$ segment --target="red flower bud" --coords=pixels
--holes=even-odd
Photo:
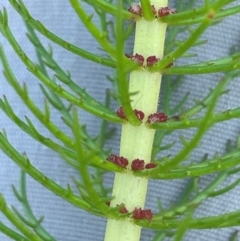
[[[141,7],[139,3],[133,2],[129,8],[128,7],[128,11],[132,13],[137,15],[142,16],[142,11]]]
[[[123,109],[121,105],[117,110],[116,108],[115,114],[116,112],[117,116],[123,119],[126,119],[126,117]]]
[[[134,209],[132,217],[135,219],[145,219],[150,220],[152,219],[154,214],[152,212],[150,209],[143,210],[140,208],[135,208],[135,211]]]
[[[135,109],[134,112],[138,119],[141,121],[143,120],[145,115],[144,114],[142,111]]]
[[[123,207],[118,211],[121,213],[128,213],[128,211],[125,206]]]
[[[121,106],[114,112],[118,115],[117,116],[123,119],[124,119],[128,120],[127,119],[122,106]],[[138,119],[141,121],[143,120],[145,115],[144,114],[142,111],[135,109],[134,112]]]
[[[154,163],[149,163],[145,165],[145,169],[149,169],[154,168],[158,165]]]
[[[152,123],[162,122],[166,122],[168,118],[164,113],[155,113],[148,116],[148,118],[147,123],[154,124]]]
[[[156,9],[154,5],[151,5],[154,17],[155,16],[157,15],[157,13]]]
[[[140,66],[143,66],[144,61],[144,57],[143,56],[136,53],[137,54],[133,55],[125,54],[125,56],[131,60],[136,63]]]
[[[149,67],[153,65],[159,61],[159,57],[158,59],[155,55],[153,56],[149,56],[146,61],[147,61],[147,67]]]
[[[171,14],[175,14],[177,12],[176,9],[171,9],[168,7],[163,7],[159,9],[158,13],[158,17],[163,17]]]
[[[128,160],[125,158],[121,156],[117,156],[117,155],[112,154],[105,160],[107,160],[121,167],[127,168],[126,167],[128,164]]]
[[[144,169],[144,160],[137,159],[133,160],[133,161],[131,165],[131,168],[133,171],[142,170]]]

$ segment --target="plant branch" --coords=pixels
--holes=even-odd
[[[102,214],[97,211],[93,207],[83,200],[77,196],[73,194],[72,190],[71,189],[69,185],[67,189],[63,188],[57,184],[52,180],[48,178],[31,164],[28,158],[24,157],[16,151],[13,147],[4,136],[1,132],[0,134],[0,147],[4,153],[12,159],[18,166],[46,188],[64,199],[68,202],[86,211],[94,213],[101,216]]]
[[[23,236],[19,234],[15,231],[11,229],[4,224],[0,221],[0,231],[7,236],[13,240],[18,241],[32,241]]]
[[[156,71],[156,70],[160,71],[165,68],[170,64],[172,63],[184,54],[199,38],[209,26],[213,20],[215,16],[215,15],[224,4],[230,0],[219,0],[215,2],[214,1],[214,6],[206,12],[206,16],[196,29],[193,31],[189,38],[182,43],[178,48],[169,54],[167,55],[155,65],[149,68],[150,71]]]
[[[13,212],[10,208],[8,208],[3,196],[0,193],[0,210],[12,224],[30,240],[33,241],[42,241],[42,239],[35,234],[23,223],[22,222]]]

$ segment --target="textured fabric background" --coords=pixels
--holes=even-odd
[[[53,194],[35,182],[32,178],[28,177],[27,182],[29,199],[35,213],[39,216],[45,215],[44,227],[59,241],[80,241],[89,240],[99,241],[103,240],[106,220],[99,218],[77,209]],[[42,21],[51,31],[72,43],[93,52],[101,53],[98,45],[87,32],[78,19],[67,1],[53,1],[43,0],[39,1],[23,0],[34,17]],[[6,128],[9,139],[20,153],[26,152],[30,160],[43,172],[58,183],[64,186],[68,183],[72,183],[71,178],[76,173],[60,160],[59,156],[34,141],[19,129],[1,112],[0,117],[0,128]],[[112,88],[104,76],[111,74],[111,70],[103,66],[94,64],[51,44],[54,48],[54,56],[64,68],[70,70],[74,80],[81,85],[86,87],[87,91],[100,101],[104,101],[105,88]],[[199,55],[192,61],[203,61],[207,59],[214,59],[228,54],[231,46],[239,46],[240,32],[240,15],[225,20],[217,26],[210,28],[202,37],[208,39],[208,44],[203,47],[195,48]],[[227,139],[236,140],[240,130],[240,124],[239,120],[219,124],[209,131],[199,147],[192,155],[193,160],[200,160],[205,153],[209,153],[210,158],[216,151],[223,153]],[[206,94],[209,88],[213,87],[222,75],[217,73],[212,75],[186,76],[185,80],[173,95],[173,103],[177,103],[186,92],[191,92],[188,105],[193,104],[193,99],[198,99]],[[149,187],[147,201],[147,208],[156,208],[156,198],[161,197],[165,209],[178,198],[186,182],[182,180],[174,181],[151,181]],[[21,83],[26,82],[31,96],[36,102],[42,109],[44,98],[39,88],[38,81],[26,69],[24,65],[20,62],[6,40],[0,34],[0,41],[6,52],[14,72]],[[10,159],[0,152],[0,191],[6,197],[8,204],[21,208],[11,190],[11,184],[18,186],[19,174],[19,168]],[[240,187],[217,199],[207,201],[198,211],[199,216],[222,213],[240,208]],[[28,54],[34,59],[35,54],[33,49],[26,40],[26,30],[21,19],[12,8],[7,0],[1,0],[0,8],[6,7],[9,14],[10,25],[17,40]],[[201,241],[216,240],[223,241],[228,240],[231,233],[239,228],[228,229],[199,231],[189,231],[183,239],[188,241],[192,240]],[[21,117],[28,116],[32,121],[36,120],[23,104],[0,73],[0,96],[6,95],[17,114]],[[240,80],[236,79],[230,84],[231,93],[222,99],[217,108],[222,110],[236,107],[240,105]],[[97,119],[81,111],[82,122],[87,123],[89,132],[93,134],[98,131],[99,125]],[[150,241],[154,234],[151,230],[144,230],[141,241]],[[63,129],[67,130],[58,115],[53,111],[53,119]],[[36,127],[47,136],[52,137],[37,120]],[[111,143],[111,147],[117,152],[119,139],[117,134],[115,139]],[[184,131],[180,131],[167,139],[168,141],[178,139],[179,134],[184,134]],[[200,182],[204,186],[211,177],[206,177]],[[10,241],[7,237],[0,234],[0,241]],[[113,175],[109,175],[105,181],[111,183]],[[180,148],[177,144],[171,151],[175,152]],[[130,53],[132,44],[130,40],[128,48]],[[234,5],[240,5],[240,0],[236,0]],[[173,6],[176,1],[172,0],[169,5]],[[0,220],[6,221],[0,213]],[[46,45],[49,41],[42,38]],[[196,1],[199,6],[203,1]]]

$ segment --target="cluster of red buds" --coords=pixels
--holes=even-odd
[[[154,215],[151,210],[151,209],[142,210],[141,208],[135,208],[132,214],[132,218],[140,220],[141,219],[145,219],[150,221],[153,217]],[[125,214],[130,212],[128,210],[123,203],[119,205],[117,205],[117,207],[121,206],[119,210],[119,213]],[[107,205],[110,206],[110,202],[108,202]]]
[[[151,124],[161,122],[166,122],[168,118],[164,113],[160,112],[161,113],[157,113],[151,114],[148,116],[147,123]]]
[[[136,63],[140,66],[143,66],[144,61],[144,57],[143,56],[138,54],[137,52],[135,55],[133,55],[125,54],[125,56],[135,63]]]
[[[152,213],[151,209],[142,210],[141,208],[135,208],[135,210],[133,212],[132,218],[137,219],[143,219],[150,220],[152,219],[154,214]]]
[[[151,124],[157,123],[160,122],[165,122],[169,119],[168,118],[163,112],[157,112],[159,113],[154,113],[149,115],[146,123]],[[115,112],[119,118],[127,120],[126,116],[122,107],[121,105]],[[135,109],[134,112],[138,119],[141,121],[143,120],[145,115],[144,114],[142,111]]]
[[[111,154],[110,156],[105,159],[121,167],[126,168],[128,164],[128,160],[125,158],[121,156],[116,156],[118,155]]]
[[[121,105],[115,112],[119,118],[120,117],[121,119],[125,119],[127,120],[126,116],[122,107]],[[144,114],[142,111],[135,109],[134,108],[134,112],[138,119],[141,121],[143,120],[145,115]]]
[[[158,58],[154,55],[155,56],[151,56],[147,57],[146,62],[146,66],[144,66],[144,58],[143,56],[138,54],[137,52],[135,55],[133,55],[125,54],[125,56],[131,60],[136,63],[138,63],[139,66],[145,67],[149,67],[155,64],[159,61],[160,58]]]
[[[157,11],[154,5],[151,5],[153,13],[156,18],[158,17],[159,18],[164,17],[171,14],[175,14],[176,12],[176,10],[175,9],[171,9],[168,7],[162,7]],[[128,9],[128,11],[139,16],[143,16],[142,9],[140,3],[136,3],[134,2]]]
[[[136,159],[132,161],[131,168],[132,171],[139,171],[139,170],[155,168],[158,165],[155,163],[149,163],[145,164],[144,160]],[[128,164],[129,163],[127,159],[122,156],[118,156],[114,154],[111,154],[105,159],[121,167],[126,168]]]
[[[125,56],[131,60],[136,63],[140,66],[145,67],[150,67],[157,63],[160,59],[161,58],[157,58],[155,55],[147,57],[145,66],[144,63],[144,57],[141,55],[137,53],[135,55],[125,54]],[[166,68],[173,66],[173,63],[170,63]]]
[[[149,169],[154,168],[158,165],[154,163],[151,163],[145,164],[144,160],[136,159],[132,161],[131,168],[132,171],[137,171],[145,169]]]
[[[160,8],[158,12],[158,16],[159,18],[167,16],[173,14],[177,13],[176,9],[171,9],[168,7],[163,7],[161,8]]]

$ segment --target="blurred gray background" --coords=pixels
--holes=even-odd
[[[28,176],[27,183],[29,199],[35,213],[39,216],[45,215],[44,227],[59,241],[80,241],[89,240],[100,241],[104,239],[104,235],[106,220],[92,215],[77,209],[45,189]],[[39,1],[23,0],[33,16],[41,21],[49,29],[57,35],[70,42],[92,52],[101,53],[98,45],[88,33],[75,14],[68,1],[44,0]],[[49,177],[66,188],[67,183],[72,183],[71,177],[77,173],[70,168],[61,160],[59,156],[50,150],[34,141],[13,124],[1,110],[0,115],[0,129],[5,128],[11,142],[21,153],[25,152],[33,164]],[[63,68],[70,71],[74,80],[82,86],[85,86],[88,92],[103,102],[106,88],[112,88],[105,76],[112,73],[111,69],[90,62],[68,52],[51,43],[54,50],[54,56],[59,62]],[[208,39],[208,44],[194,49],[199,55],[192,61],[204,61],[228,55],[230,47],[239,45],[240,35],[240,14],[225,20],[216,27],[211,27],[202,37]],[[209,153],[210,158],[215,152],[224,153],[226,140],[230,139],[235,140],[240,131],[240,123],[238,119],[224,124],[220,123],[211,129],[199,147],[190,157],[194,160],[200,160],[205,153]],[[191,94],[187,105],[194,104],[193,99],[198,99],[207,94],[209,88],[214,87],[223,74],[211,74],[213,75],[187,76],[173,96],[173,103],[177,103],[189,90]],[[172,181],[151,181],[149,187],[146,207],[155,209],[157,197],[161,198],[165,209],[177,200],[186,183],[183,179]],[[27,83],[31,97],[35,100],[39,107],[43,108],[44,98],[39,88],[39,81],[30,74],[19,60],[5,39],[0,34],[0,42],[4,47],[12,68],[19,81]],[[18,187],[20,168],[0,151],[0,192],[4,194],[8,204],[21,208],[13,194],[11,188],[12,183]],[[207,201],[198,211],[199,216],[219,214],[240,208],[240,187],[217,199]],[[21,18],[13,9],[7,0],[2,0],[0,4],[1,11],[5,6],[9,15],[9,23],[17,40],[26,52],[35,60],[34,48],[26,41],[26,30]],[[0,96],[6,95],[9,101],[18,115],[23,118],[27,115],[31,120],[35,120],[4,78],[1,70],[0,77]],[[231,233],[239,228],[199,231],[189,231],[183,239],[201,241],[216,240],[223,241],[228,240]],[[219,111],[240,106],[239,92],[240,88],[240,82],[238,78],[230,84],[231,93],[222,99],[218,105]],[[99,120],[84,112],[81,112],[82,122],[88,124],[88,132],[93,134],[99,131]],[[143,230],[142,241],[150,241],[155,234],[150,230]],[[119,128],[115,137],[111,142],[111,146],[117,153],[119,140]],[[52,118],[62,128],[68,131],[58,115],[55,116],[53,111]],[[47,136],[52,137],[37,120],[35,123],[38,129]],[[179,131],[175,135],[168,137],[166,141],[176,140],[185,131]],[[0,234],[0,241],[10,241],[7,237]],[[107,184],[111,183],[113,175],[109,175],[106,179]],[[210,177],[207,177],[201,181],[202,185],[206,184]],[[127,47],[131,53],[132,43],[132,38]],[[175,152],[180,149],[177,144],[171,151]],[[240,0],[236,0],[233,5],[240,5]],[[176,1],[172,0],[169,5],[173,7]],[[0,219],[7,223],[4,218],[0,213]],[[46,39],[42,38],[44,44],[49,43]],[[196,1],[199,6],[203,1]],[[90,13],[94,11],[90,8]],[[161,100],[159,106],[161,110]]]

